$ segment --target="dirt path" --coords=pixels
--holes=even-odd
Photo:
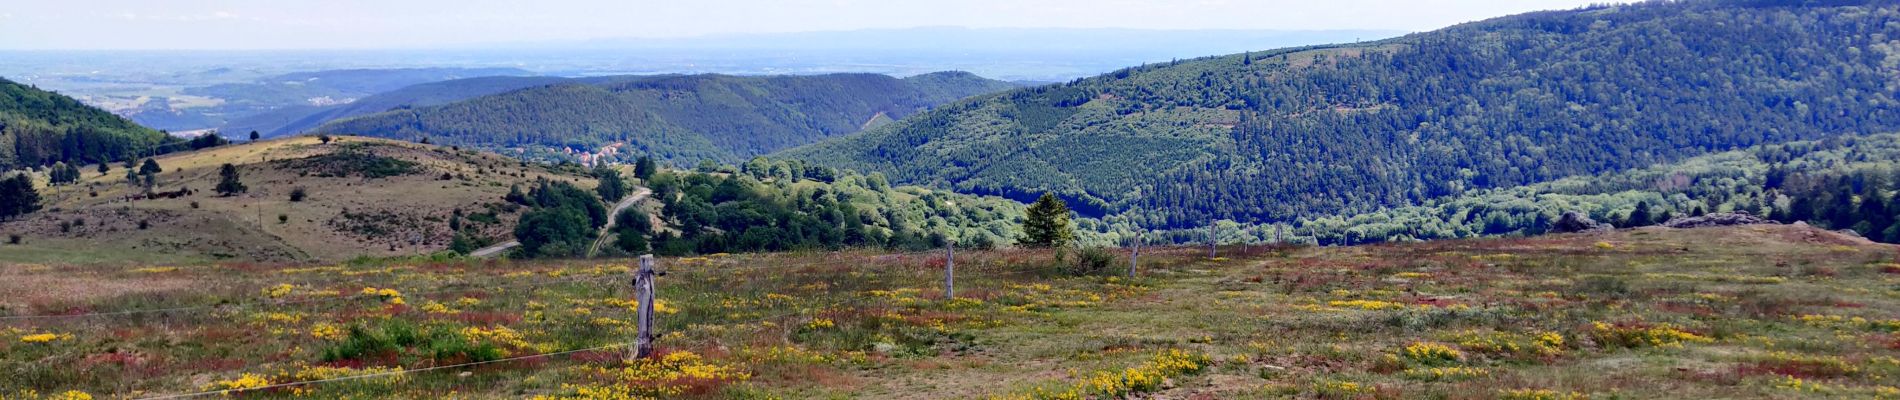
[[[608,221],[597,233],[597,238],[591,246],[588,252],[589,257],[594,256],[605,242],[607,232],[613,228],[615,221],[614,217],[622,211],[643,199],[651,193],[648,188],[638,188],[635,192],[618,202],[608,214]],[[481,258],[499,254],[504,251],[520,245],[518,241],[511,240],[471,252],[468,256]]]
[[[613,228],[616,221],[616,216],[626,208],[645,198],[651,193],[649,189],[642,187],[637,190],[616,204],[608,214],[608,222],[601,227],[597,233],[597,238],[590,247],[587,253],[587,257],[592,257],[596,255],[601,247],[605,244],[608,232]]]

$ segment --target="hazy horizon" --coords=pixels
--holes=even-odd
[[[660,40],[759,34],[792,34],[916,28],[1025,29],[1045,28],[1186,31],[1317,31],[1350,30],[1413,32],[1522,12],[1575,8],[1603,1],[1575,0],[1432,0],[1397,3],[1374,0],[1346,0],[1327,2],[1201,0],[1172,2],[1053,0],[1028,4],[1007,0],[978,0],[951,3],[911,1],[827,0],[730,0],[689,4],[643,1],[568,0],[559,4],[436,0],[385,2],[371,0],[246,2],[231,0],[152,2],[131,0],[94,0],[21,4],[0,12],[0,50],[400,50],[518,46],[548,43]]]

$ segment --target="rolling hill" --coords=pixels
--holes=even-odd
[[[434,142],[489,147],[593,148],[620,142],[630,143],[635,153],[651,153],[677,164],[706,160],[731,162],[860,130],[877,120],[900,118],[969,96],[1005,90],[1015,85],[955,71],[901,78],[872,74],[839,74],[808,76],[667,75],[614,77],[525,89],[435,106],[398,110],[331,122],[315,129],[319,132],[362,135],[413,140],[426,136]]]
[[[1218,219],[1270,222],[1417,204],[1474,189],[1511,186],[1654,165],[1713,151],[1899,128],[1900,47],[1881,38],[1900,36],[1900,7],[1888,2],[1845,1],[1803,2],[1698,0],[1605,6],[1502,17],[1376,42],[1263,51],[1140,66],[1062,84],[1022,89],[948,105],[877,128],[782,152],[777,156],[889,176],[896,182],[932,185],[980,194],[999,194],[1025,201],[1046,190],[1060,193],[1086,215],[1109,215],[1141,227],[1193,227]]]
[[[531,87],[572,81],[567,77],[488,76],[418,84],[361,98],[349,103],[324,106],[301,106],[287,107],[231,121],[218,129],[234,137],[256,131],[266,137],[274,137],[307,131],[329,121],[377,113],[403,107],[425,107]]]
[[[297,72],[261,77],[251,81],[183,87],[176,92],[157,95],[137,94],[137,108],[122,111],[128,118],[147,126],[175,131],[221,128],[228,133],[240,134],[259,129],[257,121],[273,121],[268,115],[291,115],[318,111],[377,94],[425,83],[489,76],[530,76],[531,72],[514,68],[391,68],[387,69],[340,69]],[[226,126],[242,122],[244,126]]]
[[[0,78],[0,170],[47,165],[57,162],[92,163],[122,159],[159,150],[161,146],[181,141],[105,111],[89,106],[69,97]]]
[[[1479,237],[1535,235],[1550,232],[1564,213],[1574,212],[1617,227],[1638,227],[1660,224],[1671,219],[1717,213],[1742,213],[1784,223],[1800,222],[1832,230],[1852,229],[1858,235],[1887,244],[1900,242],[1900,167],[1900,134],[1841,135],[1820,140],[1759,145],[1745,149],[1706,154],[1671,163],[1595,175],[1577,176],[1520,186],[1476,190],[1426,201],[1420,205],[1384,208],[1376,211],[1301,219],[1293,223],[1226,226],[1220,238],[1226,242],[1290,242],[1337,245]],[[1205,234],[1203,229],[1189,229],[1162,234],[1190,240]],[[1133,227],[1117,226],[1118,231],[1131,232]]]
[[[0,224],[0,233],[22,235],[24,245],[7,245],[0,262],[116,262],[133,259],[154,262],[250,261],[254,262],[339,261],[357,257],[425,254],[446,249],[453,237],[450,220],[461,210],[464,230],[489,241],[506,241],[521,210],[502,200],[513,184],[527,185],[541,178],[564,180],[591,187],[593,180],[582,171],[529,163],[489,153],[371,138],[341,137],[326,145],[314,137],[293,137],[217,147],[154,157],[163,170],[150,193],[118,173],[99,175],[87,170],[77,184],[41,188],[44,210]],[[214,193],[221,164],[235,164],[248,191],[227,197]],[[300,188],[305,198],[291,200]]]

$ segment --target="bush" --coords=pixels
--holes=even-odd
[[[191,203],[190,201],[190,208],[195,209],[199,209],[200,207],[200,203],[196,201],[192,201]]]
[[[22,235],[18,234],[8,234],[8,243],[10,244],[17,245],[22,243],[23,239]]]
[[[446,327],[438,326],[424,331],[409,322],[400,320],[390,320],[377,327],[351,326],[344,339],[321,351],[321,359],[326,362],[340,361],[387,355],[408,353],[440,361],[488,361],[502,358],[501,348],[491,343],[476,343],[459,333]]]
[[[289,200],[292,202],[300,202],[304,200],[307,196],[307,189],[303,187],[296,187],[292,189],[289,195]]]
[[[280,224],[287,223],[288,219],[288,216],[284,214],[278,214],[277,218]]]
[[[1629,294],[1630,290],[1627,283],[1621,279],[1615,277],[1605,276],[1593,276],[1579,282],[1573,290],[1580,293],[1600,295],[1611,298]]]
[[[138,223],[138,229],[141,230],[145,230],[149,228],[149,221],[147,220],[140,220]]]
[[[1078,249],[1072,262],[1060,263],[1062,273],[1072,276],[1081,276],[1102,275],[1111,272],[1118,263],[1116,262],[1118,257],[1107,249],[1096,247]]]

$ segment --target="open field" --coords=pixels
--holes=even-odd
[[[1222,248],[1223,258],[1207,259],[1204,248],[1162,248],[1142,253],[1141,277],[1125,279],[1126,258],[1117,259],[1103,276],[1073,277],[1052,266],[1054,252],[1031,250],[957,252],[957,299],[942,298],[942,253],[884,254],[864,251],[660,259],[658,360],[622,362],[633,333],[627,260],[548,262],[468,261],[293,265],[152,265],[139,268],[16,264],[0,268],[0,384],[7,399],[79,390],[101,398],[140,397],[262,387],[242,397],[557,398],[1115,398],[1448,398],[1452,399],[1900,397],[1899,249],[1796,226],[1761,225],[1691,230],[1648,228],[1614,233],[1325,248]],[[95,314],[175,308],[166,312]],[[494,360],[475,366],[423,369]]]
[[[25,245],[4,245],[0,262],[197,262],[230,261],[277,262],[340,261],[361,256],[380,257],[434,252],[446,249],[453,236],[448,221],[458,208],[470,229],[492,240],[506,240],[520,210],[502,202],[512,183],[527,186],[539,178],[566,180],[588,188],[595,184],[580,171],[565,171],[538,164],[527,164],[495,154],[396,141],[346,136],[324,145],[315,137],[295,137],[236,144],[155,157],[162,169],[151,192],[182,195],[141,198],[145,188],[127,181],[126,168],[114,164],[105,175],[85,164],[78,184],[44,188],[44,211],[0,225],[0,234],[22,234]],[[215,193],[221,164],[235,164],[248,191],[230,197]],[[291,193],[301,187],[307,197],[293,202]]]

